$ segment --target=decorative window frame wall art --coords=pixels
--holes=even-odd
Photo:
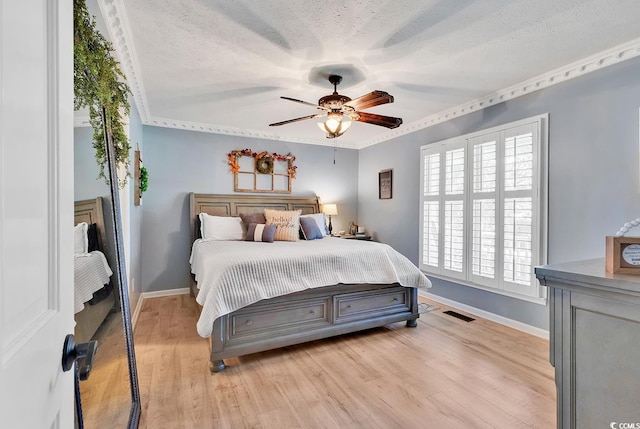
[[[388,170],[383,170],[379,172],[379,199],[392,199],[392,184],[393,174],[392,176],[393,169],[386,169]]]
[[[296,158],[290,153],[285,155],[274,153],[270,153],[266,151],[256,152],[250,149],[244,149],[231,151],[228,155],[228,162],[234,175],[234,192],[277,193],[291,193],[291,181],[296,177],[297,169],[294,163]]]

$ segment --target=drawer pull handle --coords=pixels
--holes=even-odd
[[[393,300],[394,301],[396,302],[400,300],[399,299],[398,297],[394,297]]]
[[[246,325],[251,325],[253,323],[252,320],[247,320],[246,323]]]
[[[315,311],[314,310],[310,310],[309,313],[311,315],[315,315]]]
[[[352,308],[352,306],[353,305],[349,304],[345,307],[348,309]]]

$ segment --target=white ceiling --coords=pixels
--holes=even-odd
[[[97,2],[135,97],[143,123],[228,134],[349,147],[363,147],[459,115],[640,54],[640,0],[546,0],[526,1],[500,0],[86,0]],[[395,97],[394,103],[365,110],[371,113],[402,117],[405,124],[395,130],[358,122],[336,141],[326,139],[312,119],[274,128],[267,124],[316,113],[313,107],[282,100],[280,95],[313,102],[333,91],[326,76],[336,73],[345,77],[337,92],[353,98],[375,90],[387,91]]]

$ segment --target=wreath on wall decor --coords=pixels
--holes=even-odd
[[[249,149],[231,151],[228,155],[228,162],[231,168],[231,172],[236,173],[241,169],[237,159],[241,156],[249,156],[255,158],[255,167],[258,172],[262,174],[271,174],[273,171],[273,165],[274,161],[288,161],[288,175],[293,180],[296,176],[297,168],[294,164],[296,157],[289,153],[285,155],[274,153],[270,153],[266,151],[259,152],[255,152]]]
[[[272,157],[264,157],[260,158],[256,158],[255,161],[255,169],[259,172],[257,173],[266,174],[271,174],[273,171],[274,164],[273,159]]]

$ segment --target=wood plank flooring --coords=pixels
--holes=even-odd
[[[145,299],[135,331],[135,341],[142,400],[141,428],[378,428],[382,429],[441,428],[554,428],[556,395],[552,368],[548,361],[548,342],[483,319],[468,323],[442,313],[447,307],[421,315],[417,328],[411,329],[400,323],[359,333],[226,360],[225,372],[212,375],[209,371],[209,342],[197,335],[195,328],[198,312],[197,303],[187,295]]]
[[[118,312],[111,312],[107,317],[92,339],[98,340],[98,347],[89,378],[84,381],[80,382],[80,387],[83,416],[83,420],[87,429],[111,427],[116,428],[126,428],[131,405],[131,396],[129,384],[128,367],[122,324],[122,314]]]

